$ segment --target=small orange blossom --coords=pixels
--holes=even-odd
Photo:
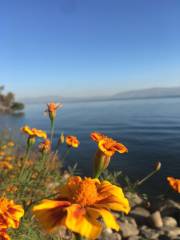
[[[45,139],[42,143],[39,144],[39,148],[40,152],[45,153],[46,153],[50,152],[51,148],[51,141],[49,139]]]
[[[46,132],[45,132],[41,130],[37,130],[39,129],[33,128],[31,129],[29,126],[25,125],[25,126],[21,128],[22,132],[23,132],[28,135],[30,135],[28,136],[33,138],[37,137],[46,139],[47,137],[47,136]]]
[[[180,193],[180,179],[176,179],[173,177],[167,177],[167,180],[172,189],[177,192]]]
[[[57,103],[51,102],[47,104],[47,109],[44,111],[46,112],[50,113],[49,114],[50,119],[53,120],[56,116],[56,111],[64,106],[60,103]]]
[[[78,147],[80,143],[76,136],[66,136],[66,144],[70,147],[77,148]]]
[[[94,177],[99,177],[102,172],[107,168],[110,162],[111,158],[115,153],[115,152],[122,153],[120,154],[128,152],[128,149],[122,144],[114,140],[113,139],[96,132],[95,132],[91,134],[91,138],[98,144],[98,149],[95,155],[94,160]]]
[[[21,217],[24,215],[24,211],[23,209],[20,205],[16,205],[13,200],[9,200],[4,197],[1,197],[0,200],[0,229],[13,228],[18,228],[19,226]]]

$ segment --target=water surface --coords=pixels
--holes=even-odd
[[[162,161],[162,167],[161,171],[143,186],[140,190],[146,192],[157,194],[168,191],[168,187],[166,181],[166,176],[171,176],[180,177],[180,98],[173,99],[134,100],[74,103],[65,103],[63,109],[59,110],[56,121],[56,139],[62,131],[66,134],[77,135],[81,143],[79,149],[72,150],[65,163],[72,165],[77,162],[80,170],[87,175],[91,175],[91,160],[96,149],[96,144],[90,140],[89,134],[93,131],[99,131],[118,140],[128,147],[129,153],[125,155],[116,154],[112,160],[110,166],[110,170],[121,170],[130,177],[131,180],[134,181],[143,177],[153,169],[154,164],[158,161]],[[38,128],[43,129],[49,132],[49,121],[48,117],[44,116],[43,110],[45,109],[46,105],[27,105],[24,117],[0,115],[0,120],[1,128],[6,127],[13,130],[18,129],[25,124]]]

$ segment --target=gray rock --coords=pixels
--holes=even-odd
[[[141,205],[143,203],[143,199],[136,193],[128,192],[127,194],[126,192],[126,197],[127,197],[130,203],[130,205],[132,208],[138,205]]]
[[[150,215],[151,215],[149,211],[146,209],[141,207],[137,207],[131,211],[130,216],[132,216],[136,220],[138,224],[143,225],[141,224],[145,225],[143,224],[148,224]]]
[[[153,227],[158,228],[162,228],[163,227],[163,223],[162,218],[160,212],[161,211],[155,211],[155,212],[151,214],[151,222]]]
[[[110,238],[112,240],[121,240],[122,238],[120,234],[118,233],[113,233]],[[108,238],[107,240],[109,240]]]
[[[127,239],[129,240],[139,240],[143,239],[139,236],[132,236]]]
[[[142,226],[140,232],[142,236],[150,240],[157,240],[160,234],[159,231],[152,229],[151,229],[146,226]]]
[[[175,227],[177,228],[173,228],[167,232],[167,236],[173,239],[176,238],[180,237],[180,227]]]
[[[166,227],[177,227],[177,222],[175,218],[171,217],[164,217],[163,220],[163,225]]]
[[[120,221],[121,233],[124,238],[132,237],[130,236],[135,236],[139,234],[139,232],[136,222],[133,218],[127,218],[129,219],[125,219],[125,221],[121,222]]]
[[[114,240],[121,240],[122,238],[120,234],[118,233],[113,233],[113,231],[109,228],[105,228],[103,231],[102,236],[101,234],[100,240],[111,240],[109,239]]]

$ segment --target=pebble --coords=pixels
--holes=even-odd
[[[180,237],[180,227],[177,227],[172,229],[167,232],[167,236],[173,239],[179,237]]]
[[[103,230],[103,233],[101,237],[99,238],[102,240],[111,240],[109,239],[114,240],[122,240],[122,238],[120,234],[118,233],[113,233],[113,231],[109,228],[107,228]]]
[[[177,227],[177,222],[175,218],[171,217],[164,217],[163,219],[163,223],[164,227]]]
[[[130,215],[134,218],[135,218],[135,219],[139,225],[141,225],[148,224],[149,222],[149,218],[151,214],[150,213],[147,209],[141,207],[137,207],[131,211]]]
[[[143,239],[139,236],[132,236],[127,239],[129,240],[139,240]]]
[[[142,226],[141,228],[141,232],[142,236],[148,239],[154,240],[158,239],[159,235],[160,235],[159,231],[152,229],[151,229],[146,226]]]
[[[163,227],[163,223],[162,218],[160,212],[161,211],[155,211],[155,212],[151,214],[151,220],[153,227],[158,228],[162,228]]]
[[[127,194],[126,192],[126,197],[127,197],[130,203],[131,208],[135,207],[136,206],[141,205],[143,203],[143,199],[136,193],[134,193],[128,192]]]
[[[130,218],[128,220],[127,218],[124,222],[120,222],[121,232],[122,236],[125,238],[132,237],[130,236],[135,236],[139,234],[139,231],[136,223],[134,219]]]

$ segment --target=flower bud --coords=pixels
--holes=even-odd
[[[58,145],[60,145],[64,143],[65,141],[65,137],[63,131],[60,136],[58,141]]]
[[[93,174],[95,178],[98,178],[101,174],[108,166],[110,162],[111,157],[106,155],[101,151],[98,149],[95,155],[94,159]]]
[[[155,166],[155,170],[158,171],[161,169],[161,162],[157,162]]]

